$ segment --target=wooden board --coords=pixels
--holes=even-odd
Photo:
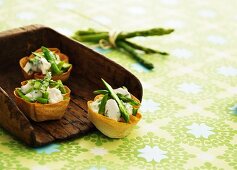
[[[0,89],[0,125],[13,135],[28,145],[33,147],[40,146],[50,143],[56,140],[63,140],[84,134],[95,129],[91,122],[87,119],[87,101],[94,98],[93,92],[94,90],[104,88],[100,79],[103,78],[114,87],[126,86],[131,93],[141,100],[142,96],[142,86],[138,79],[132,74],[119,65],[83,45],[68,38],[47,27],[39,25],[31,25],[28,26],[0,33]],[[72,90],[70,103],[64,117],[60,120],[41,122],[35,122],[27,118],[15,103],[13,93],[14,88],[20,86],[20,82],[24,80],[20,70],[19,59],[30,54],[34,51],[42,46],[59,48],[64,53],[69,56],[70,63],[73,63],[73,70],[71,76],[66,84]]]

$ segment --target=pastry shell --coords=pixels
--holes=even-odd
[[[25,79],[43,79],[45,75],[44,75],[41,73],[36,73],[34,72],[33,74],[29,74],[25,72],[23,68],[24,68],[26,64],[29,60],[30,59],[34,57],[34,55],[32,54],[28,57],[24,57],[20,59],[19,63],[23,74]],[[52,80],[57,81],[55,80],[60,80],[64,82],[67,81],[70,75],[72,69],[72,65],[67,71],[62,74],[58,75],[54,75],[52,76]],[[55,52],[55,54],[59,55],[61,61],[63,61],[67,63],[69,62],[69,60],[68,56],[60,52],[61,51],[57,48],[47,48],[51,51]],[[39,49],[34,52],[43,52],[41,51],[43,50]]]
[[[64,86],[66,90],[67,94],[63,94],[64,100],[57,103],[49,104],[42,104],[37,102],[33,103],[28,102],[19,97],[16,91],[16,89],[14,90],[14,94],[16,101],[16,103],[18,106],[26,116],[37,122],[39,122],[49,120],[54,120],[61,119],[63,116],[67,108],[70,101],[70,89],[66,86]],[[25,84],[25,82],[22,82],[22,84]]]
[[[142,117],[143,116],[139,113],[136,114],[136,116],[130,115],[130,120],[128,123],[124,122],[119,122],[109,118],[101,114],[94,112],[91,108],[91,104],[93,101],[89,101],[87,102],[88,108],[88,116],[89,120],[93,123],[98,130],[99,130],[105,135],[111,138],[123,138],[127,136],[132,130]],[[101,95],[97,95],[94,99],[94,101],[102,96]],[[139,102],[140,102],[136,97],[132,96],[133,99]],[[140,106],[136,107],[139,108],[139,107]]]

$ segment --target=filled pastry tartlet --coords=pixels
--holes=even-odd
[[[46,73],[48,72],[52,72],[52,79],[55,80],[60,80],[64,82],[65,81],[69,78],[71,70],[72,70],[72,65],[68,63],[69,61],[68,57],[65,54],[61,53],[59,49],[55,48],[47,48],[42,46],[42,47],[34,52],[28,57],[23,57],[19,62],[21,68],[25,79],[30,79],[34,78],[39,79],[43,79]]]
[[[88,118],[96,127],[99,130],[105,135],[111,138],[122,138],[128,135],[141,118],[142,117],[138,110],[140,106],[140,101],[136,97],[129,93],[126,87],[122,87],[117,89],[113,89],[107,82],[102,79],[103,82],[107,90],[98,90],[93,92],[98,95],[94,99],[94,101],[88,101],[87,106],[88,104]]]
[[[51,74],[49,71],[44,78],[45,79],[33,79],[22,82],[21,83],[21,87],[15,89],[14,94],[16,99],[16,103],[21,110],[25,113],[27,117],[29,117],[33,120],[38,122],[42,121],[60,119],[62,118],[68,106],[70,99],[70,89],[66,86],[63,85],[61,80],[55,81],[51,80]]]

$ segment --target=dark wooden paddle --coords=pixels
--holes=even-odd
[[[30,146],[41,146],[52,142],[56,140],[63,140],[81,135],[93,130],[94,127],[87,117],[87,101],[94,98],[93,91],[99,89],[103,89],[104,87],[100,78],[104,79],[114,87],[126,86],[131,93],[139,99],[142,100],[142,87],[140,81],[131,73],[119,65],[96,52],[79,43],[72,40],[62,35],[50,28],[40,25],[31,25],[29,26],[23,27],[3,32],[0,33],[0,118],[0,125],[13,135],[25,143]],[[20,86],[20,82],[24,80],[24,78],[20,70],[19,62],[20,58],[30,55],[32,51],[34,51],[42,46],[59,48],[64,53],[69,56],[69,60],[73,65],[72,73],[66,85],[71,89],[71,100],[64,117],[60,120],[41,122],[35,122],[26,117],[24,113],[17,107],[14,97],[13,92],[15,88]]]

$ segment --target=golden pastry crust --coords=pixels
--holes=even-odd
[[[91,122],[95,125],[98,130],[99,130],[105,135],[111,138],[122,138],[126,137],[140,120],[142,117],[143,116],[139,113],[136,114],[136,116],[130,115],[130,121],[127,123],[123,122],[119,122],[109,118],[105,116],[95,112],[91,109],[91,105],[93,101],[89,101],[87,102],[88,108],[88,117]],[[101,95],[99,95],[94,98],[94,102],[97,99],[101,97]],[[139,102],[139,101],[136,97],[132,96],[133,99]],[[138,106],[135,108],[139,108],[139,106]]]
[[[40,73],[36,73],[30,74],[26,73],[23,68],[24,68],[26,64],[29,60],[30,59],[34,57],[34,55],[32,54],[28,57],[24,57],[20,59],[19,63],[23,74],[25,79],[43,79],[44,77],[44,75]],[[70,75],[72,69],[72,65],[67,71],[67,72],[62,73],[64,74],[56,75],[52,76],[52,80],[56,81],[57,80],[61,80],[63,82],[67,81]],[[54,52],[59,56],[60,60],[65,62],[68,63],[69,61],[69,60],[68,56],[60,52],[61,51],[57,48],[48,48],[49,50]],[[39,49],[34,52],[43,52],[41,51],[43,50]]]
[[[16,91],[16,89],[14,90],[14,94],[16,101],[16,103],[18,106],[26,116],[37,122],[45,121],[48,120],[52,120],[61,119],[63,116],[67,108],[70,101],[70,89],[66,86],[64,86],[65,89],[67,93],[65,94],[63,94],[64,100],[60,102],[52,104],[43,104],[35,102],[36,103],[31,103],[26,101],[19,97]],[[23,85],[26,82],[22,82]]]

